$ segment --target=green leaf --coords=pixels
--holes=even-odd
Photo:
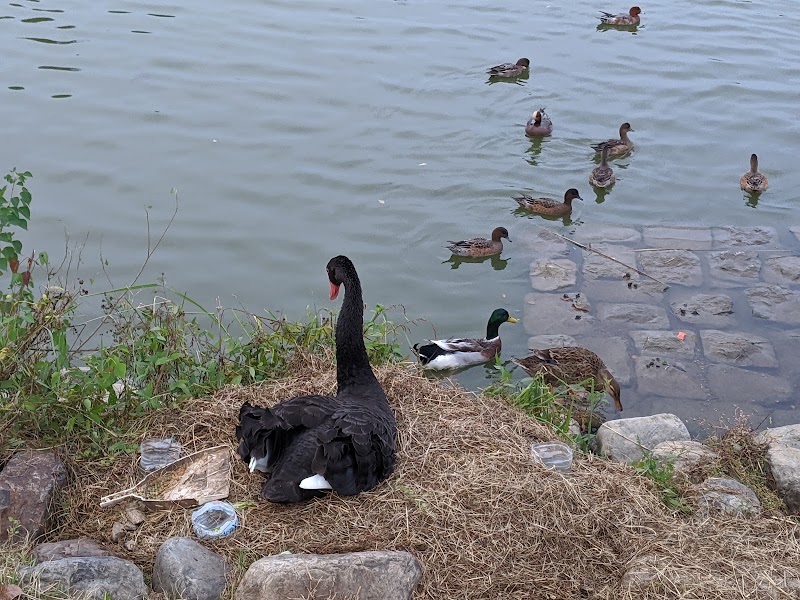
[[[22,242],[18,240],[13,240],[11,243],[17,254],[21,254],[22,250]]]
[[[157,366],[163,365],[172,361],[173,359],[169,356],[164,356],[157,358],[154,364]]]

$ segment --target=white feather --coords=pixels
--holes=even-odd
[[[260,459],[258,459],[251,455],[251,459],[249,463],[249,470],[252,474],[256,469],[262,472],[266,472],[267,470],[268,457],[266,456]]]
[[[299,487],[303,489],[332,489],[331,484],[322,476],[318,474],[313,475],[304,479],[300,482]]]
[[[425,365],[426,369],[442,370],[455,369],[463,367],[487,362],[487,358],[480,352],[468,352],[460,351],[460,352],[437,356],[436,358]]]

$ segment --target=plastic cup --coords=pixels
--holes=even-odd
[[[538,463],[547,468],[560,472],[569,472],[571,468],[573,456],[573,450],[566,444],[561,442],[553,441],[554,442],[535,443],[531,445],[531,454],[533,459]]]

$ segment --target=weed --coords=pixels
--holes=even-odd
[[[632,465],[637,474],[644,476],[651,480],[660,493],[665,506],[673,512],[684,514],[689,514],[693,511],[686,501],[682,496],[675,482],[674,473],[674,466],[670,463],[663,463],[651,455],[647,455]]]

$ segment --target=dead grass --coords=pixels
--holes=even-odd
[[[635,599],[692,598],[696,599],[789,598],[800,593],[800,527],[791,519],[774,517],[752,520],[693,520],[669,514],[651,483],[628,467],[592,456],[578,455],[569,478],[535,466],[530,459],[530,442],[554,438],[547,428],[500,400],[479,396],[432,381],[401,365],[376,369],[396,412],[400,431],[398,467],[393,477],[372,492],[351,498],[331,497],[293,506],[280,506],[258,501],[240,509],[241,524],[233,536],[207,544],[226,556],[234,571],[226,596],[230,598],[246,567],[257,558],[287,550],[296,553],[334,553],[380,549],[406,550],[421,560],[425,574],[414,598],[436,599],[609,598]],[[111,525],[122,517],[124,507],[98,508],[99,497],[135,483],[135,458],[122,456],[111,464],[73,464],[74,478],[60,522],[49,540],[87,536],[105,543],[119,556],[133,560],[149,575],[158,546],[170,536],[192,536],[189,509],[149,513],[144,524],[126,538],[136,543],[130,551],[111,541]],[[242,401],[269,404],[299,393],[332,393],[336,376],[328,359],[301,364],[295,377],[259,387],[227,389],[213,398],[189,402],[179,411],[162,412],[147,425],[151,436],[175,435],[189,452],[226,442],[235,450],[234,425]],[[235,460],[230,502],[257,500],[264,477],[249,474],[243,462]],[[623,577],[631,567],[643,575]]]

